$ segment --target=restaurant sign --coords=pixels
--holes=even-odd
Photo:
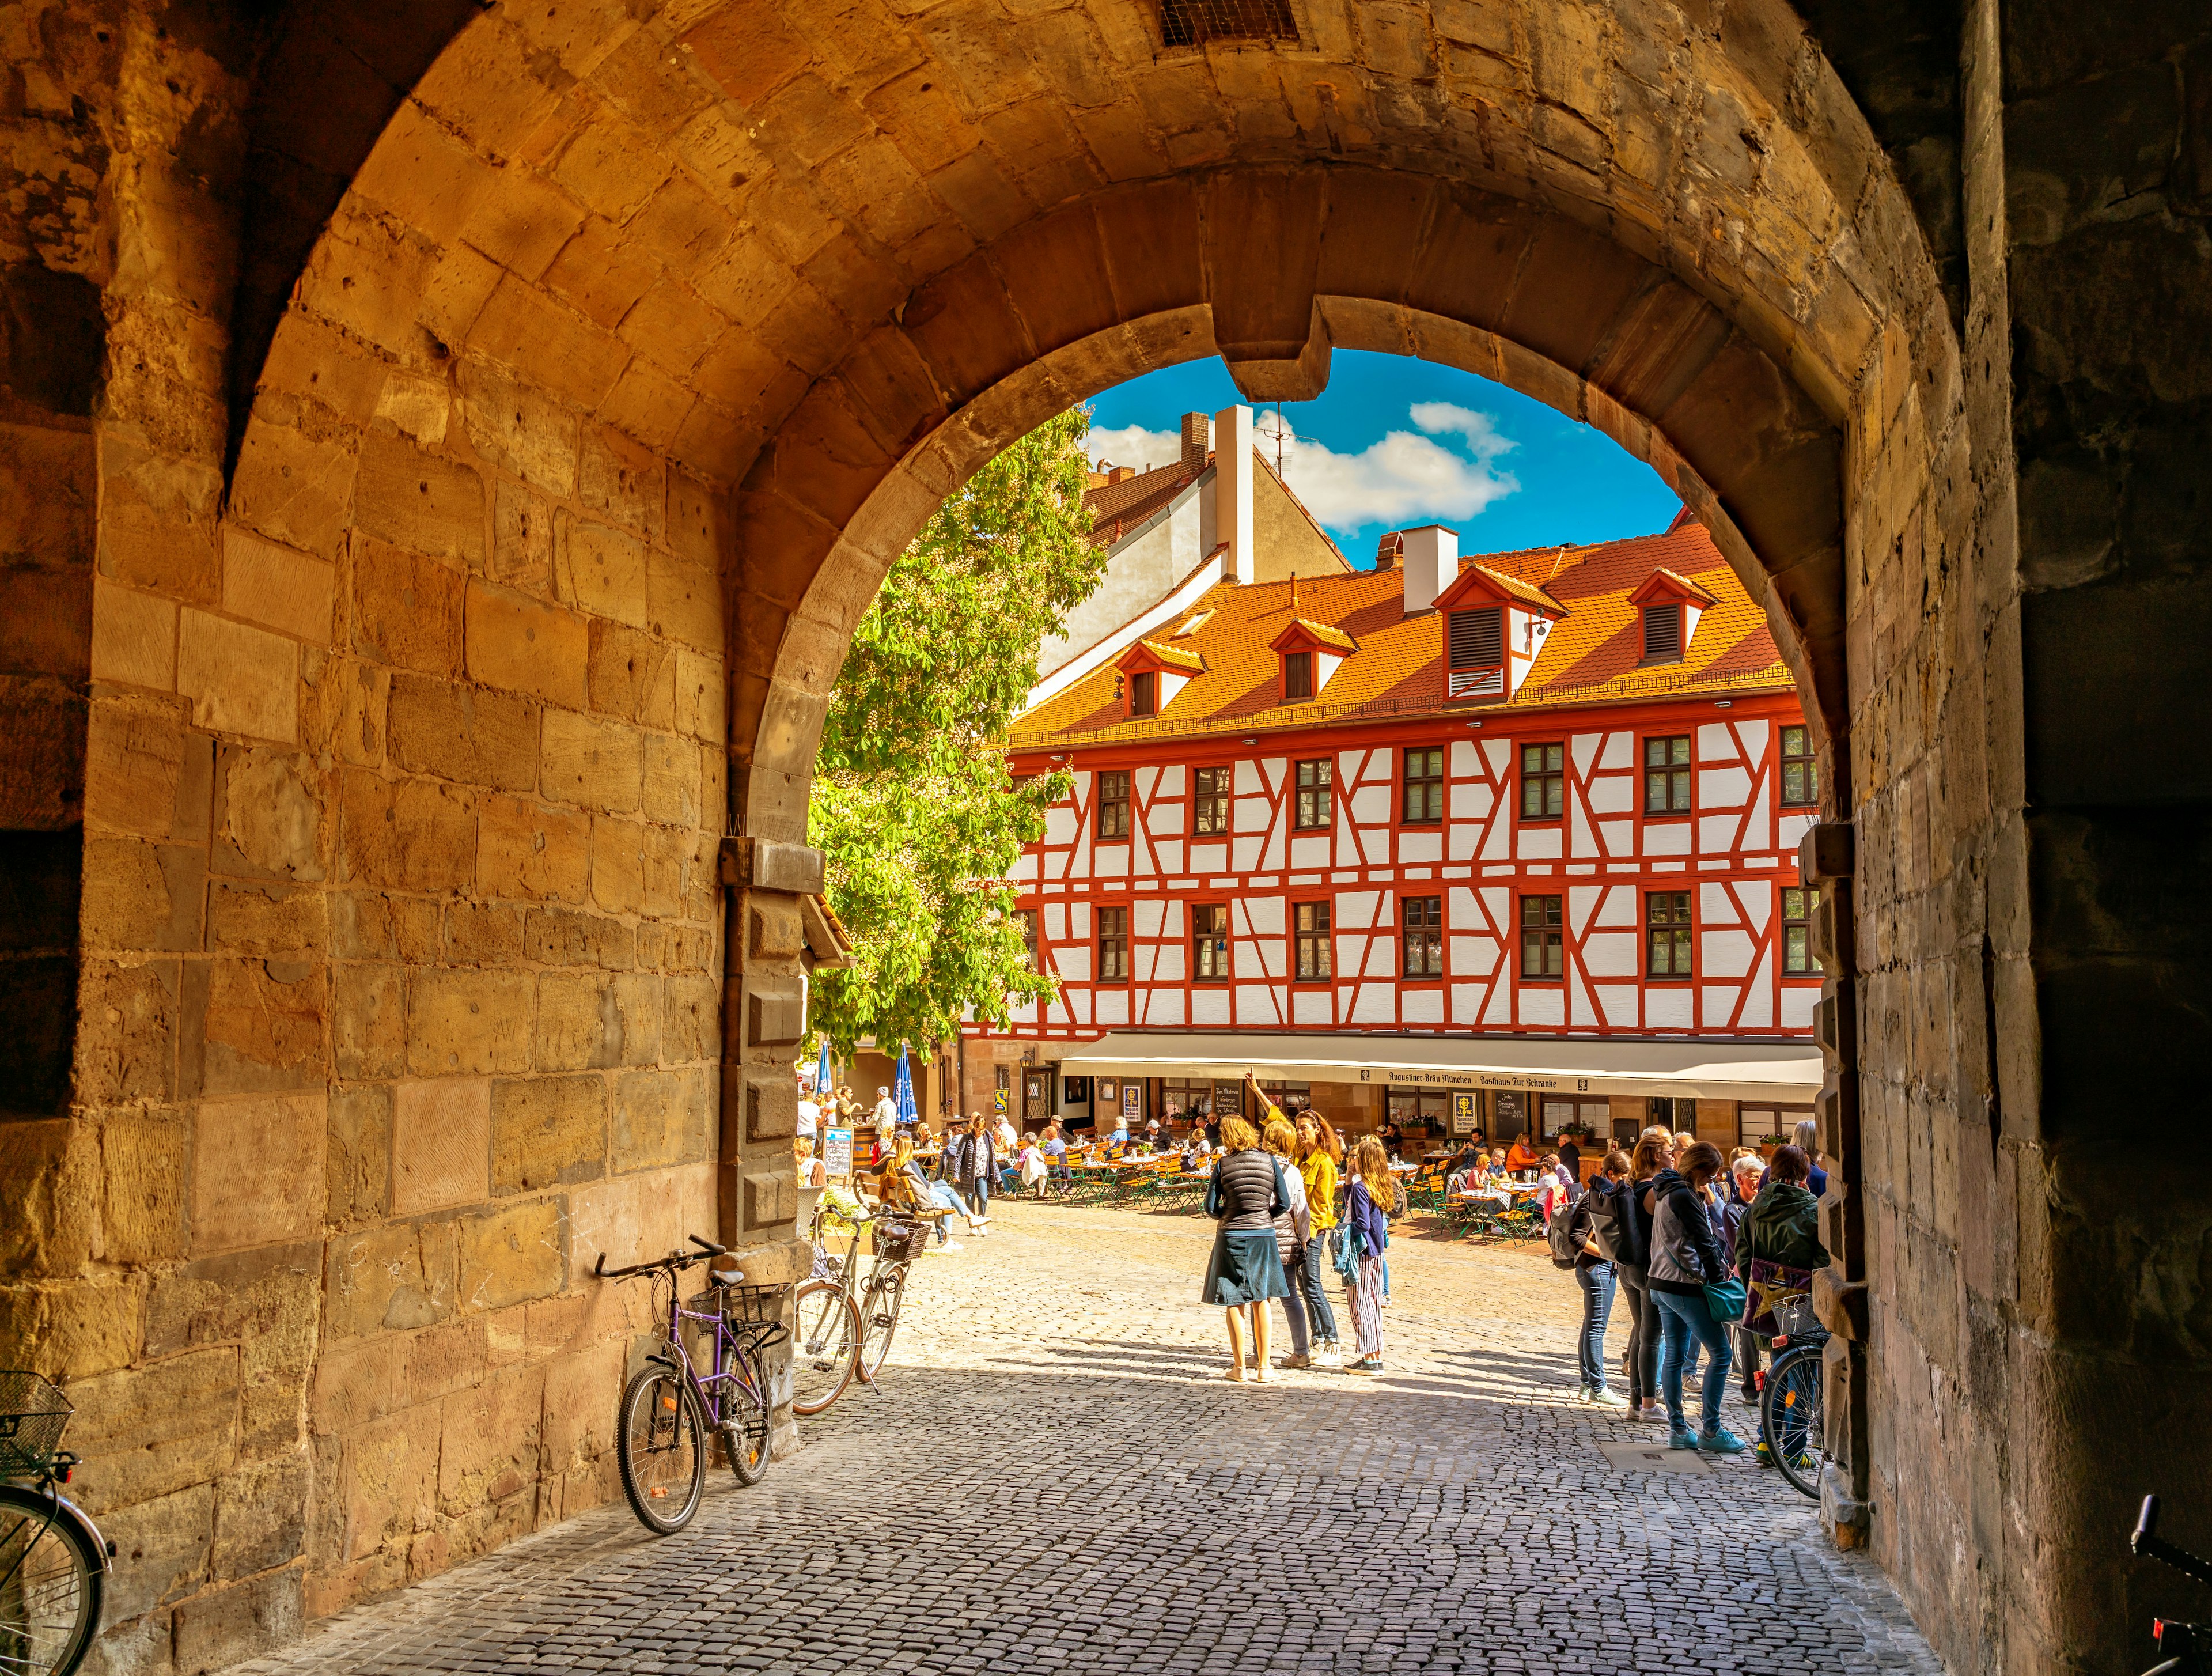
[[[1420,1087],[1457,1089],[1464,1088],[1589,1093],[1591,1079],[1553,1075],[1393,1067],[1380,1072],[1380,1078],[1395,1088]],[[1378,1073],[1368,1068],[1359,1070],[1359,1080],[1365,1083],[1376,1079]]]
[[[850,1175],[853,1169],[853,1130],[842,1128],[833,1128],[825,1132],[823,1158],[825,1174],[832,1178]]]

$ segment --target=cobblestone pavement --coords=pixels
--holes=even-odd
[[[675,1539],[649,1539],[621,1504],[577,1518],[398,1595],[332,1618],[298,1648],[244,1669],[335,1676],[418,1670],[828,1673],[1291,1673],[1942,1672],[1875,1567],[1824,1544],[1810,1503],[1743,1459],[1698,1475],[1616,1471],[1597,1446],[1654,1441],[1656,1429],[1571,1400],[1579,1294],[1539,1250],[1480,1249],[1424,1235],[1416,1218],[1394,1240],[1384,1374],[1283,1373],[1265,1387],[1228,1383],[1221,1313],[1195,1302],[1211,1225],[1190,1216],[1015,1204],[997,1205],[993,1232],[917,1265],[890,1367],[875,1392],[856,1387],[750,1490],[719,1472],[694,1526]]]

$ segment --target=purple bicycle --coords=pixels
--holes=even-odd
[[[666,1289],[665,1326],[643,1368],[628,1381],[619,1403],[616,1453],[624,1493],[639,1521],[659,1535],[682,1530],[696,1514],[703,1495],[712,1439],[719,1439],[738,1483],[749,1486],[763,1478],[769,1463],[769,1380],[763,1353],[789,1337],[781,1319],[784,1288],[745,1285],[741,1270],[709,1270],[705,1289],[687,1301],[680,1299],[680,1277],[691,1268],[729,1255],[727,1249],[691,1234],[698,1252],[673,1252],[659,1261],[609,1271],[602,1252],[592,1272],[605,1280],[647,1276],[653,1289],[653,1313],[660,1315],[660,1290]],[[703,1360],[711,1344],[711,1371],[702,1376],[685,1343],[685,1323],[700,1343]]]

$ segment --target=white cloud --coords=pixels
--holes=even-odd
[[[1408,415],[1424,432],[1455,434],[1464,439],[1477,459],[1486,461],[1516,447],[1514,442],[1498,433],[1489,415],[1443,401],[1413,404]]]
[[[1139,470],[1171,464],[1180,459],[1181,443],[1179,432],[1150,430],[1135,425],[1115,429],[1091,429],[1084,446],[1093,462],[1104,461],[1117,466],[1129,466]]]
[[[1421,432],[1441,433],[1464,442],[1471,459],[1424,435],[1396,429],[1358,454],[1340,454],[1317,441],[1299,436],[1286,419],[1283,428],[1283,476],[1317,521],[1334,528],[1348,529],[1377,523],[1400,527],[1430,521],[1468,521],[1520,486],[1515,478],[1495,463],[1516,445],[1498,433],[1489,416],[1451,404],[1431,402],[1413,405],[1408,416]],[[1276,453],[1276,414],[1270,411],[1257,416],[1261,452],[1272,461]]]

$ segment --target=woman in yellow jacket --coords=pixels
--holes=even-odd
[[[1343,1366],[1336,1321],[1323,1282],[1329,1270],[1328,1232],[1335,1227],[1339,1167],[1343,1149],[1328,1122],[1318,1113],[1307,1112],[1297,1118],[1296,1159],[1306,1191],[1310,1222],[1310,1240],[1302,1266],[1305,1299],[1313,1335],[1312,1366],[1336,1370]]]

